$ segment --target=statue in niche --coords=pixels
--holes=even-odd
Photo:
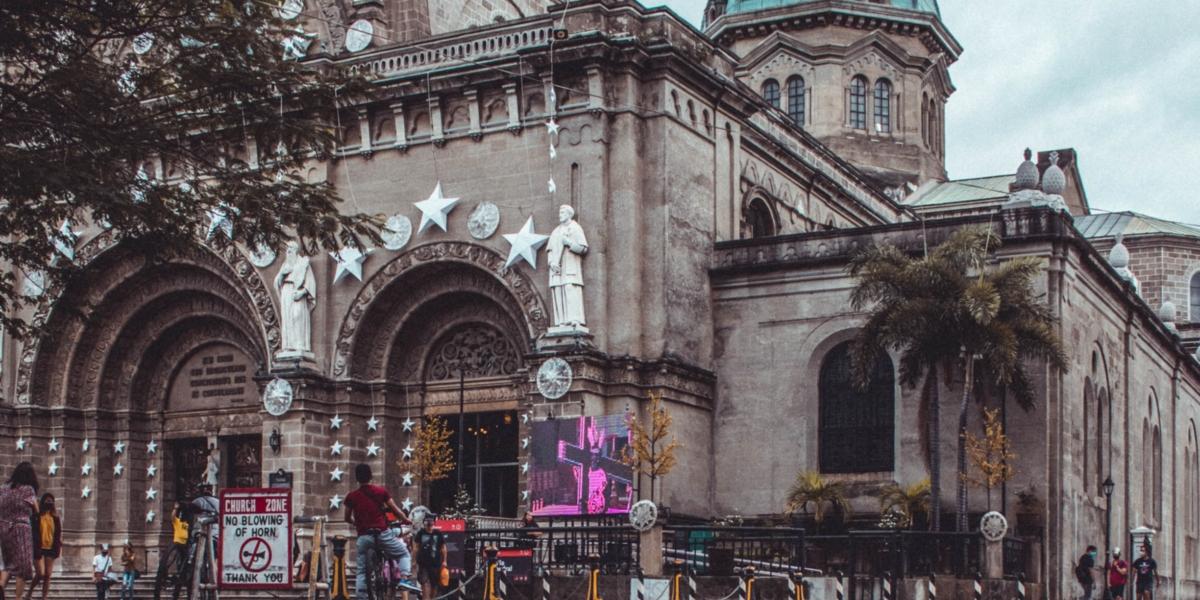
[[[553,308],[553,325],[551,333],[576,331],[586,333],[583,293],[582,260],[588,249],[587,240],[581,227],[574,219],[575,211],[570,205],[562,205],[559,210],[560,223],[551,233],[547,246],[550,274],[549,279]]]
[[[316,284],[309,257],[300,254],[299,244],[295,241],[288,241],[286,251],[286,258],[274,281],[280,300],[282,349],[276,358],[311,358],[311,313],[316,303]]]

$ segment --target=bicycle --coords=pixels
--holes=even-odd
[[[197,518],[186,549],[180,549],[173,545],[159,565],[154,590],[154,600],[163,600],[167,597],[171,600],[217,600],[219,597],[214,579],[215,571],[212,562],[216,555],[213,545],[215,541],[210,532],[216,517],[209,515],[202,515]]]
[[[421,600],[421,591],[419,586],[409,587],[403,585],[402,573],[388,567],[389,560],[380,560],[378,555],[382,554],[379,537],[384,530],[372,531],[373,540],[366,556],[360,558],[360,563],[366,563],[359,568],[366,568],[366,575],[367,595],[369,600],[392,600],[397,597],[397,593],[403,591],[408,592],[410,600]],[[411,533],[407,528],[397,523],[389,523],[389,529],[393,529],[402,544]]]

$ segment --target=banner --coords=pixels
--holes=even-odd
[[[222,490],[220,496],[220,531],[218,555],[219,589],[269,590],[290,588],[292,584],[291,489],[241,488]]]
[[[624,450],[629,444],[630,434],[625,414],[550,420],[533,423],[530,473],[528,479],[532,512],[538,516],[628,513],[632,498],[633,469],[621,461]]]

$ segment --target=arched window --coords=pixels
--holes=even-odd
[[[929,116],[928,97],[927,93],[922,95],[921,110],[921,130],[922,140],[927,148],[930,146],[929,125]]]
[[[929,146],[931,150],[935,155],[940,154],[938,140],[937,109],[934,101],[931,97],[928,102],[928,119],[929,121],[928,128],[930,140],[929,141]]]
[[[1084,386],[1082,420],[1083,431],[1082,440],[1083,446],[1081,455],[1083,464],[1083,489],[1088,491],[1091,472],[1090,464],[1092,459],[1091,449],[1094,445],[1094,434],[1091,426],[1093,403],[1093,385],[1090,378],[1085,378]]]
[[[1153,480],[1154,484],[1152,513],[1157,523],[1163,524],[1163,513],[1162,511],[1163,501],[1162,441],[1160,428],[1156,425],[1153,429],[1153,450],[1154,454],[1153,465]]]
[[[874,88],[874,122],[877,133],[891,133],[891,108],[890,103],[892,91],[892,86],[888,80],[884,79],[880,79],[876,81]]]
[[[1108,395],[1106,389],[1101,387],[1097,395],[1096,410],[1096,424],[1095,428],[1097,441],[1095,456],[1095,475],[1096,489],[1103,495],[1103,483],[1107,477],[1105,466],[1107,458],[1108,436]]]
[[[851,371],[850,342],[844,342],[833,348],[823,359],[818,382],[819,404],[819,462],[821,473],[854,473],[890,471],[894,469],[894,378],[892,362],[886,354],[881,354],[872,368],[868,385],[862,391],[854,384]]]
[[[780,108],[780,87],[777,81],[773,79],[768,79],[762,84],[761,91],[762,97],[772,106],[777,109]]]
[[[761,238],[775,235],[776,230],[774,217],[765,200],[761,198],[755,198],[749,202],[747,207],[745,219],[748,229],[749,237],[754,238]]]
[[[865,77],[860,75],[854,77],[851,81],[849,91],[849,101],[847,122],[850,127],[856,129],[866,129],[866,93],[868,83]]]
[[[1200,270],[1191,276],[1190,284],[1189,305],[1190,308],[1189,321],[1193,323],[1200,323]]]
[[[793,76],[787,80],[787,108],[788,114],[792,122],[798,127],[803,127],[805,120],[805,82],[800,76]]]

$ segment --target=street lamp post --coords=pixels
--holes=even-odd
[[[1103,589],[1105,590],[1105,597],[1109,599],[1109,571],[1111,567],[1112,554],[1111,551],[1111,498],[1115,488],[1115,484],[1109,475],[1102,484],[1103,493],[1105,497],[1106,505],[1105,554]]]

